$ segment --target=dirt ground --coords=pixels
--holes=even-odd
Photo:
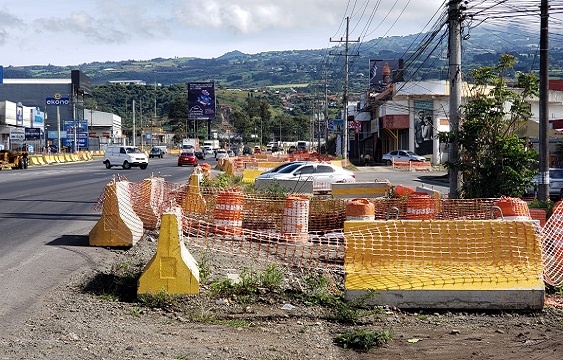
[[[143,239],[130,250],[108,250],[107,262],[94,269],[85,269],[48,294],[37,311],[26,319],[22,326],[10,333],[2,333],[0,340],[0,359],[290,359],[423,359],[427,360],[502,359],[530,359],[555,360],[563,359],[563,315],[561,294],[550,294],[546,300],[547,306],[541,312],[506,312],[404,311],[386,308],[362,309],[352,324],[341,320],[350,318],[337,313],[338,307],[302,296],[311,286],[307,273],[284,268],[283,287],[276,291],[259,288],[253,297],[211,297],[213,279],[220,279],[244,269],[254,269],[258,272],[269,264],[216,253],[202,253],[190,248],[196,259],[208,269],[210,279],[198,295],[180,299],[163,298],[158,307],[136,299],[136,276],[155,251],[156,242]],[[335,336],[354,330],[391,331],[392,335],[387,344],[363,352],[344,349],[335,342]],[[328,293],[336,294],[343,280],[334,275],[325,283]]]

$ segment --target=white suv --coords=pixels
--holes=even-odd
[[[125,169],[129,169],[133,166],[134,167],[139,167],[142,169],[146,169],[148,165],[148,159],[145,153],[140,150],[139,148],[131,146],[108,146],[104,154],[104,163],[107,169],[109,169],[113,166],[121,166]]]

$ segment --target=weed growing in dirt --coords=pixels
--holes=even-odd
[[[142,315],[142,311],[139,307],[135,306],[131,309],[130,314],[135,317],[140,317],[141,313]]]
[[[187,313],[186,314],[190,320],[195,322],[212,324],[216,322],[217,321],[217,317],[216,316],[211,309],[205,308],[204,305],[201,305],[198,311],[194,310]]]
[[[151,308],[159,308],[164,309],[173,307],[177,306],[178,302],[178,297],[174,295],[169,294],[165,289],[161,289],[158,293],[154,294],[145,294],[139,297],[140,302],[145,306]]]
[[[208,251],[204,251],[201,255],[199,262],[197,264],[199,272],[200,282],[202,284],[206,284],[209,280],[211,273],[211,267],[209,259],[209,255]]]
[[[210,286],[210,292],[213,297],[224,297],[229,298],[236,297],[238,302],[245,303],[251,302],[252,296],[257,293],[258,288],[265,288],[269,290],[274,290],[280,288],[284,277],[283,273],[277,265],[274,264],[267,267],[264,272],[258,273],[254,272],[251,268],[244,268],[239,277],[239,281],[235,282],[228,278],[212,282]]]
[[[350,331],[339,335],[334,338],[334,342],[345,349],[350,349],[363,352],[369,351],[372,347],[380,347],[388,343],[392,338],[392,331],[387,329],[379,331],[371,331],[363,329],[361,330]]]
[[[260,284],[264,287],[270,290],[275,290],[280,289],[284,278],[284,274],[281,270],[279,266],[275,264],[272,264],[267,267],[263,273],[259,274]]]

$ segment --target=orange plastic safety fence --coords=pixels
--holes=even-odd
[[[191,196],[201,202],[198,206],[185,206],[182,225],[187,244],[241,256],[252,257],[302,267],[343,271],[345,243],[343,228],[346,220],[346,208],[352,199],[337,199],[330,196],[306,196],[291,204],[287,202],[288,195],[280,194],[242,191],[242,188],[224,189],[201,185],[195,194],[188,184],[171,183],[159,177],[153,177],[137,183],[129,183],[125,177],[117,177],[112,182],[124,182],[117,193],[114,187],[106,187],[93,208],[103,212],[105,205],[115,205],[117,197],[125,206],[116,210],[123,219],[141,218],[146,232],[156,230],[162,213],[192,200]],[[372,204],[369,216],[377,220],[393,219],[452,220],[486,220],[499,217],[492,210],[499,199],[439,199],[432,196],[415,193],[408,196],[393,198],[384,197],[363,200]],[[559,205],[541,233],[546,281],[557,286],[563,285],[563,206]],[[113,211],[105,211],[106,229],[112,229],[111,217],[117,214]],[[420,234],[404,234],[406,242],[415,241]],[[374,244],[366,243],[365,251],[369,252]],[[438,242],[434,247],[439,253],[441,246]]]

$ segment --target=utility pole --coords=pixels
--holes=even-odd
[[[548,110],[549,82],[548,65],[549,65],[548,58],[548,0],[541,0],[540,9],[540,67],[539,124],[539,151],[540,157],[539,166],[538,199],[546,202],[549,198],[549,140],[547,136]]]
[[[328,155],[328,103],[328,76],[326,66],[325,69],[325,103],[324,110],[325,120],[324,118],[325,124],[325,155]]]
[[[336,42],[345,43],[345,54],[329,54],[334,55],[345,56],[345,77],[343,99],[344,110],[343,111],[343,126],[342,149],[342,155],[345,165],[348,158],[348,108],[348,87],[349,65],[349,56],[358,56],[358,54],[352,55],[349,54],[349,42],[358,42],[361,40],[351,41],[349,39],[349,16],[346,19],[346,35],[345,40],[341,39],[336,41],[330,40],[330,42]]]
[[[460,0],[450,0],[449,7],[449,73],[450,89],[449,104],[450,126],[450,133],[455,136],[459,133],[460,127],[460,115],[459,110],[461,103],[461,13]],[[455,169],[450,169],[449,176],[450,187],[449,194],[449,198],[458,198],[461,190],[461,179],[459,171]],[[449,161],[455,164],[459,159],[459,145],[454,141],[449,143]]]
[[[132,144],[135,148],[136,144],[136,128],[135,109],[135,100],[132,100],[132,123],[133,129]]]

